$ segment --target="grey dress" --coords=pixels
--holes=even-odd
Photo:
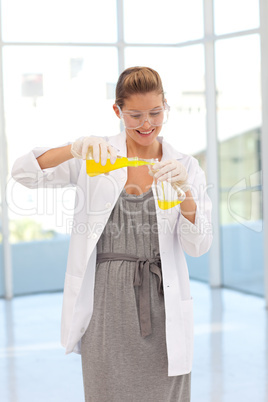
[[[165,312],[158,238],[156,215],[152,189],[138,196],[129,194],[123,189],[97,245],[97,259],[94,294],[94,305],[92,318],[86,331],[81,340],[81,351],[85,402],[190,402],[191,373],[185,375],[168,377],[168,367],[165,332]]]

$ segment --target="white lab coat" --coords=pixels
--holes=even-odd
[[[35,148],[29,153],[16,160],[12,170],[12,175],[14,179],[29,188],[64,186],[75,185],[77,189],[73,223],[64,288],[61,328],[61,343],[66,349],[66,354],[73,352],[80,353],[81,338],[89,325],[93,310],[95,273],[96,263],[96,245],[114,206],[127,180],[127,167],[112,171],[108,176],[102,174],[95,177],[89,177],[86,173],[85,161],[76,158],[68,160],[56,167],[42,170],[36,159],[50,148]],[[162,160],[177,159],[185,166],[188,172],[188,182],[192,186],[192,190],[197,207],[195,224],[190,223],[180,212],[179,206],[166,210],[161,210],[157,203],[155,185],[152,186],[155,201],[163,282],[166,322],[166,342],[168,361],[168,376],[174,376],[188,373],[192,370],[193,348],[193,302],[190,291],[188,271],[184,253],[197,257],[205,253],[209,250],[212,241],[211,218],[211,202],[206,192],[205,176],[196,159],[177,151],[160,136],[156,138],[162,143]],[[119,150],[118,155],[127,156],[126,134],[123,132],[115,136],[103,137]]]

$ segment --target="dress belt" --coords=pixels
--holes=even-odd
[[[108,261],[124,260],[128,261],[132,261],[136,262],[136,266],[133,285],[136,286],[140,286],[139,299],[139,318],[140,322],[141,336],[144,338],[152,333],[151,323],[150,300],[150,276],[149,271],[158,276],[158,293],[163,294],[162,276],[161,267],[161,261],[159,257],[154,258],[140,257],[140,258],[130,254],[118,253],[99,253],[97,256],[97,263]]]

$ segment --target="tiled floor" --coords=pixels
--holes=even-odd
[[[192,374],[192,402],[268,402],[268,313],[265,307],[264,299],[251,296],[224,289],[210,289],[206,284],[191,281],[192,295],[194,299],[195,325],[195,341],[194,362]],[[64,349],[59,345],[62,293],[54,293],[14,298],[10,303],[0,299],[0,402],[83,402],[83,389],[80,356],[75,354],[65,356]]]

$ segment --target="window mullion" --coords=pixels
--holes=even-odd
[[[211,286],[218,287],[222,285],[221,270],[221,252],[219,199],[219,177],[217,132],[216,92],[215,73],[215,50],[214,31],[213,0],[204,0],[204,5],[205,53],[205,72],[206,90],[207,146],[206,157],[207,155],[207,166],[208,192],[212,201],[213,206],[212,211],[213,235],[213,242],[209,254],[209,264],[210,268],[209,281]]]
[[[6,299],[10,299],[13,297],[12,276],[11,249],[9,241],[9,231],[8,210],[8,206],[6,202],[6,196],[5,191],[7,184],[8,169],[7,156],[7,144],[5,130],[4,98],[3,91],[3,46],[2,37],[1,0],[0,1],[0,176],[1,174],[0,180],[2,209],[1,213],[2,229],[2,233],[3,237],[2,241],[3,253],[3,262],[5,282],[5,286],[4,291]]]

